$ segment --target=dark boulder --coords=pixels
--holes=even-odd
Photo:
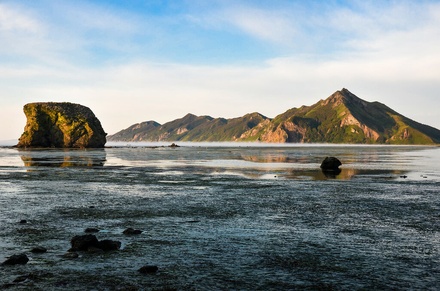
[[[339,159],[338,159],[334,157],[326,157],[322,162],[320,168],[324,171],[337,171],[342,164]]]
[[[153,265],[147,265],[142,267],[137,271],[144,274],[148,274],[155,273],[158,271],[158,267]]]
[[[26,254],[16,254],[18,255],[13,255],[6,260],[1,264],[6,265],[26,264],[29,260],[29,259]]]
[[[137,229],[129,228],[128,228],[122,232],[124,233],[122,234],[129,235],[137,235],[142,233],[142,231]]]
[[[71,247],[70,251],[86,251],[91,247],[98,247],[98,240],[95,235],[89,234],[85,234],[87,235],[80,235],[76,236],[71,239]]]

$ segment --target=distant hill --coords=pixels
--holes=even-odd
[[[361,99],[344,88],[334,93],[326,99],[322,100],[311,106],[305,106],[290,109],[272,119],[257,113],[251,113],[241,117],[231,119],[217,118],[188,114],[182,118],[161,125],[153,120],[136,124],[107,137],[107,141],[254,141],[284,143],[345,143],[368,144],[440,144],[440,130],[414,121],[400,114],[380,102],[368,102]]]

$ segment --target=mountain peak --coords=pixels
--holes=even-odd
[[[152,123],[149,127],[144,124],[134,126],[108,137],[111,140],[140,141],[245,141],[280,142],[369,143],[410,144],[431,144],[440,143],[440,130],[418,123],[394,111],[385,105],[378,102],[368,102],[358,97],[344,87],[334,93],[325,100],[321,100],[314,105],[297,108],[292,108],[272,119],[266,117],[256,112],[232,119],[218,118],[188,114],[182,118],[160,125]]]
[[[327,105],[332,104],[332,106],[337,106],[341,104],[347,105],[350,104],[357,104],[363,106],[365,106],[368,102],[358,97],[347,89],[343,88],[342,90],[339,90],[335,92],[326,99],[322,101],[322,105],[326,106]]]
[[[344,99],[346,100],[359,99],[359,98],[348,90],[349,89],[344,88],[342,89],[337,91],[330,96],[330,98]]]

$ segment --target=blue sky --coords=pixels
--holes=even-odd
[[[183,116],[187,113],[230,118],[257,111],[271,118],[290,108],[313,104],[344,87],[366,101],[379,101],[414,120],[440,128],[440,1],[239,1],[198,1],[48,1],[2,0],[0,4],[0,117],[0,140],[15,139],[22,133],[26,120],[22,110],[23,104],[40,101],[62,101],[78,103],[90,107],[101,121],[105,130],[110,134],[138,122],[153,120],[163,123]]]

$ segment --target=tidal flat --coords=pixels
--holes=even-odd
[[[104,149],[76,150],[44,149],[24,150],[8,147],[0,148],[0,264],[12,255],[24,253],[30,258],[26,265],[0,265],[0,289],[15,290],[349,290],[436,290],[440,284],[440,147],[419,146],[278,145],[234,143],[189,143],[173,148],[160,144],[131,144],[115,143]],[[84,234],[88,227],[100,231],[93,233],[99,240],[109,239],[121,242],[120,250],[107,252],[79,251],[77,259],[63,257],[71,247],[71,237]],[[318,166],[326,156],[334,156],[342,161],[341,172],[336,174],[323,173]],[[145,274],[137,270],[146,265],[157,266],[157,271]],[[127,235],[122,232],[128,228],[142,230],[141,234]],[[47,252],[31,253],[37,245],[46,248]]]

